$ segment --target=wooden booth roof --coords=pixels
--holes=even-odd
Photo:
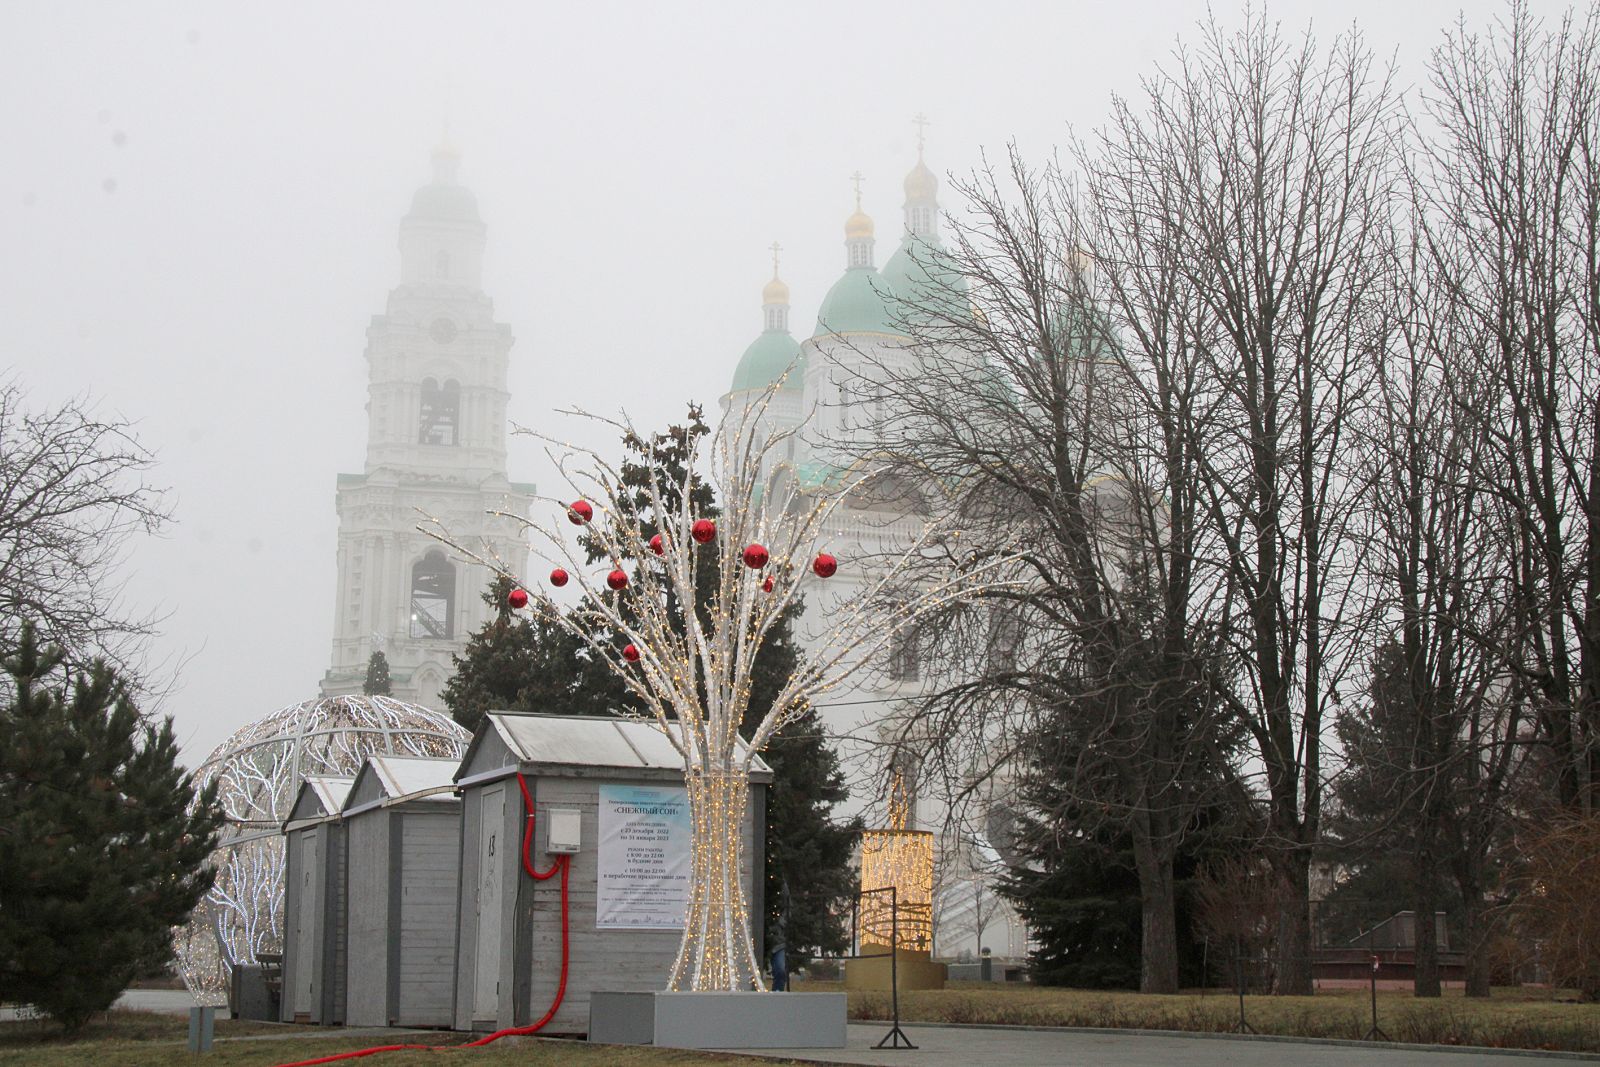
[[[454,774],[458,765],[458,760],[391,756],[387,755],[369,755],[357,774],[344,806],[345,816],[386,804],[417,801],[435,803],[454,802]]]
[[[516,767],[570,775],[591,768],[621,777],[681,777],[684,759],[654,723],[634,719],[499,712],[491,712],[472,740],[455,777],[456,781],[496,776],[496,772]],[[771,781],[771,768],[757,755],[751,762],[751,782],[761,784]]]
[[[285,832],[298,826],[337,817],[341,811],[354,780],[350,777],[313,775],[304,777],[283,827]]]

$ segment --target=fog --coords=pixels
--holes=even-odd
[[[526,5],[396,4],[25,4],[0,5],[0,321],[6,326],[0,363],[43,407],[84,391],[136,422],[177,507],[168,535],[132,546],[129,597],[168,615],[151,662],[176,683],[159,709],[175,716],[192,763],[242,723],[315,694],[328,661],[334,609],[335,474],[363,469],[366,326],[398,279],[397,227],[446,127],[489,230],[484,286],[515,335],[510,381],[514,421],[562,433],[555,408],[625,409],[641,428],[664,427],[693,399],[714,410],[743,348],[761,329],[760,288],[770,275],[770,243],[781,241],[797,336],[809,334],[819,299],[843,267],[842,222],[854,207],[849,174],[864,173],[864,208],[876,218],[880,266],[900,234],[901,178],[916,160],[914,113],[927,114],[927,160],[937,172],[966,172],[1013,140],[1037,158],[1101,121],[1113,93],[1130,94],[1204,11],[1198,3]],[[1296,33],[1310,21],[1327,37],[1356,20],[1380,55],[1394,54],[1403,85],[1422,81],[1426,56],[1457,4],[1277,3],[1268,10]],[[553,473],[535,446],[512,439],[509,476],[554,492]],[[1498,3],[1472,3],[1466,18],[1479,25],[1502,10]]]

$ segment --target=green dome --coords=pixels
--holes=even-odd
[[[849,268],[826,294],[818,314],[818,323],[813,336],[844,333],[869,332],[896,334],[900,333],[884,298],[888,289],[876,270],[867,267]]]
[[[789,371],[782,387],[783,391],[803,389],[804,360],[800,358],[800,346],[789,333],[779,330],[768,330],[759,335],[746,349],[737,366],[730,391],[735,392],[764,389]]]
[[[883,268],[882,277],[887,287],[901,299],[925,305],[931,302],[946,303],[944,296],[948,292],[948,313],[966,310],[967,281],[949,265],[942,247],[937,242],[907,235]]]

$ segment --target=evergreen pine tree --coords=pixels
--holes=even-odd
[[[126,685],[104,661],[68,680],[61,650],[40,647],[32,627],[24,627],[16,652],[3,662],[12,696],[0,714],[0,1001],[30,1002],[72,1031],[110,1005],[135,977],[162,969],[172,956],[171,929],[184,923],[215,877],[204,861],[214,847],[222,816],[214,784],[196,796],[191,775],[181,767],[171,718],[152,724],[137,711]]]
[[[997,886],[1027,923],[1035,946],[1030,955],[1030,971],[1037,984],[1103,989],[1140,988],[1142,917],[1140,886],[1131,834],[1116,819],[1108,819],[1093,797],[1115,795],[1111,773],[1082,758],[1092,739],[1085,736],[1083,710],[1070,702],[1037,729],[1020,783],[1021,812],[1016,816],[1010,847],[1013,863]],[[1178,967],[1181,984],[1203,984],[1208,958],[1200,925],[1197,877],[1206,863],[1237,851],[1249,815],[1243,800],[1220,785],[1213,793],[1214,802],[1197,808],[1173,862]]]
[[[510,608],[507,597],[516,586],[508,579],[498,575],[481,596],[494,610],[495,616],[469,637],[465,650],[454,658],[455,671],[440,695],[457,723],[475,733],[488,711],[515,711],[579,715],[607,715],[623,704],[623,688],[603,663],[598,662],[579,640],[551,621],[533,613],[519,615]]]
[[[363,687],[363,693],[368,696],[391,696],[393,691],[389,665],[385,653],[381,650],[373,652],[369,660],[366,677]]]

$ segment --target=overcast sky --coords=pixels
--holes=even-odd
[[[334,595],[336,473],[363,469],[366,325],[398,278],[397,227],[447,121],[489,230],[484,285],[516,337],[510,379],[514,420],[553,429],[558,406],[627,411],[641,427],[664,427],[692,398],[713,409],[744,347],[760,329],[759,293],[770,272],[769,243],[782,242],[797,335],[809,334],[819,299],[843,267],[842,222],[853,207],[849,174],[865,173],[865,209],[878,220],[880,266],[898,239],[902,178],[915,159],[914,113],[928,114],[928,162],[938,172],[963,172],[1013,139],[1036,157],[1103,120],[1112,93],[1128,93],[1192,28],[1204,5],[1186,2],[569,4],[92,4],[0,0],[0,362],[43,407],[84,391],[136,422],[175,498],[177,520],[166,537],[135,546],[132,597],[170,613],[157,654],[182,669],[167,703],[194,763],[237,726],[315,693],[329,657]],[[1459,3],[1273,3],[1272,17],[1328,37],[1355,21],[1411,85]],[[553,487],[542,455],[513,439],[510,477]],[[1465,15],[1479,26],[1504,8],[1473,0]],[[1219,16],[1237,22],[1238,8],[1218,0]]]

